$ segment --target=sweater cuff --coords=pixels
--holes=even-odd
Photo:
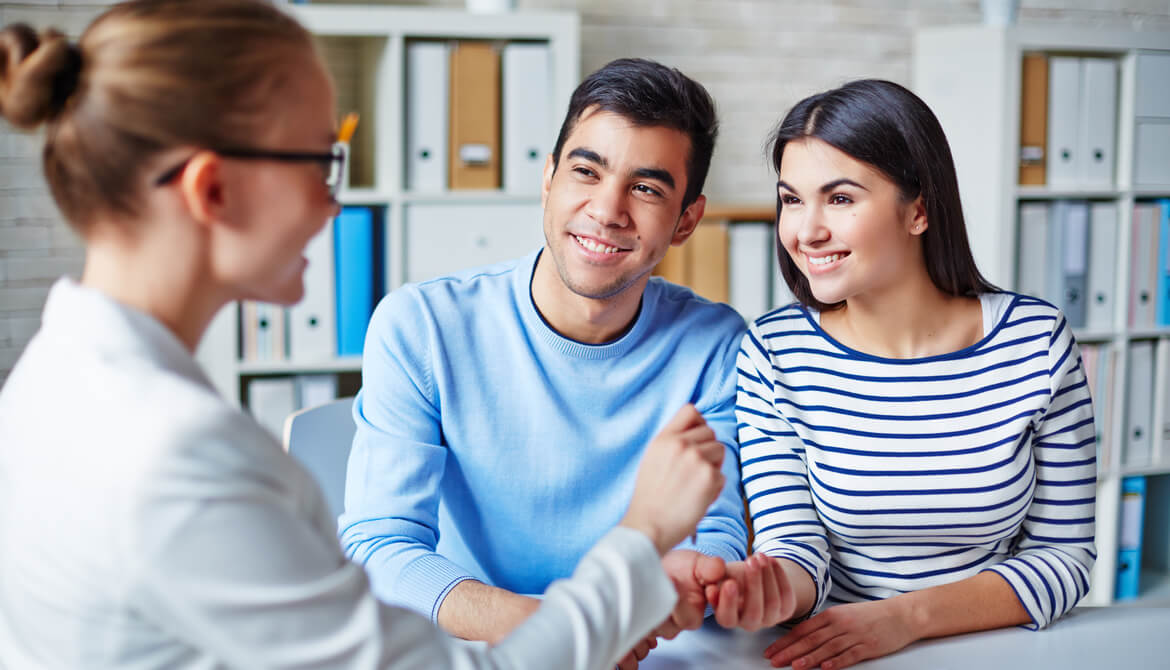
[[[437,624],[437,615],[442,602],[453,588],[460,582],[475,578],[470,573],[439,554],[427,554],[416,559],[403,569],[397,583],[398,592],[394,594],[394,601],[430,617],[432,623]]]
[[[691,549],[705,555],[723,559],[727,563],[736,562],[745,560],[744,557],[739,555],[724,543],[706,543],[700,540],[699,542],[690,546],[681,545],[679,548],[684,549]]]

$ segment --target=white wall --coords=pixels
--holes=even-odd
[[[706,190],[713,202],[770,202],[774,180],[764,156],[766,135],[787,109],[802,97],[858,77],[880,77],[909,84],[911,33],[919,26],[979,21],[978,0],[515,0],[519,9],[571,9],[582,14],[582,68],[587,74],[614,58],[628,56],[649,57],[676,67],[705,84],[718,102],[722,128]],[[61,273],[79,274],[84,255],[77,240],[59,218],[40,176],[38,143],[0,123],[0,381],[4,378],[39,323],[40,311],[49,286]],[[1082,25],[1170,31],[1170,0],[1022,0],[1019,23],[1030,25]],[[0,25],[24,20],[38,27],[53,25],[76,37],[106,2],[98,0],[26,0],[0,3]],[[391,4],[462,7],[462,0],[418,0]]]

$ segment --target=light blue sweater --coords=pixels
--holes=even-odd
[[[746,534],[739,484],[735,413],[735,360],[745,323],[734,311],[655,277],[648,283],[636,322],[622,338],[604,345],[585,345],[553,331],[535,309],[529,289],[538,251],[522,259],[401,288],[384,298],[372,318],[365,344],[362,388],[353,407],[357,428],[348,468],[344,513],[338,523],[345,554],[365,565],[379,598],[435,617],[444,597],[460,581],[471,578],[518,593],[541,594],[553,580],[568,576],[586,551],[622,518],[631,497],[642,450],[685,402],[694,403],[728,449],[723,468],[728,484],[699,526],[697,550],[733,561],[744,557]]]

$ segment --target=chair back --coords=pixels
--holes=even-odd
[[[339,516],[344,509],[344,492],[348,457],[356,429],[352,416],[353,397],[339,399],[322,405],[303,409],[289,416],[284,423],[283,443],[286,450],[306,467],[318,484],[334,517]]]

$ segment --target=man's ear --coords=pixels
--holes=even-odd
[[[677,246],[683,244],[693,233],[702,218],[705,211],[705,207],[706,199],[704,195],[699,195],[683,212],[675,229],[671,242],[671,246]]]
[[[182,199],[192,218],[202,225],[209,225],[226,220],[226,195],[222,171],[223,164],[219,156],[209,151],[201,151],[189,160],[180,176],[179,188]]]
[[[545,165],[543,170],[541,196],[541,205],[543,209],[547,205],[547,201],[551,186],[551,181],[555,172],[556,167],[553,160],[553,156],[550,152],[546,157]]]

